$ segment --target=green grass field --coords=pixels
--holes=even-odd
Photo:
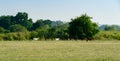
[[[90,42],[80,41],[0,41],[0,61],[120,61],[120,41],[94,41]]]

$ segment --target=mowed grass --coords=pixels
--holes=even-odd
[[[120,61],[120,41],[94,41],[90,42],[80,41],[0,41],[0,61]]]

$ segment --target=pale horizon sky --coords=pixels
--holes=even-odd
[[[75,18],[76,16],[80,16],[82,14],[86,13],[90,16],[93,17],[92,21],[95,22],[97,22],[99,24],[116,24],[120,25],[120,0],[0,0],[0,16],[3,15],[16,15],[18,11],[19,12],[27,12],[29,14],[29,18],[32,18],[34,22],[35,21],[39,19],[44,19],[57,20],[61,20],[66,22],[70,21],[71,18]]]

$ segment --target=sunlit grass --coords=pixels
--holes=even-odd
[[[120,61],[120,42],[118,41],[94,41],[90,42],[80,41],[1,41],[0,44],[0,61]]]

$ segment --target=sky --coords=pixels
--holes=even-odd
[[[92,21],[97,23],[100,24],[116,24],[120,25],[120,0],[0,0],[0,16],[3,15],[14,15],[14,16],[19,12],[27,12],[29,14],[29,18],[32,18],[34,22],[39,19],[48,19],[53,20],[57,21],[55,20],[60,20],[66,22],[72,21],[71,20],[71,18],[74,18],[81,15],[82,14],[88,13],[86,14],[92,17],[93,17]]]

